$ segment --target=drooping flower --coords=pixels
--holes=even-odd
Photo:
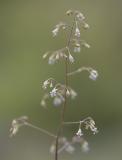
[[[72,55],[70,54],[69,53],[69,57],[68,57],[70,62],[73,63],[74,63],[75,60],[74,59]]]
[[[81,148],[83,152],[88,152],[90,150],[88,142],[87,142],[85,139],[81,145]]]
[[[76,16],[77,20],[79,20],[81,23],[85,18],[84,16],[81,12],[77,12]]]
[[[85,127],[86,129],[90,129],[93,133],[94,134],[98,133],[98,130],[96,126],[95,125],[95,121],[90,117],[89,117],[84,121]]]
[[[57,36],[58,32],[59,32],[59,28],[58,27],[56,28],[53,30],[52,29],[53,37]]]
[[[75,32],[75,36],[79,38],[80,36],[80,31],[78,27],[76,27]]]
[[[59,22],[52,31],[53,37],[57,36],[60,29],[64,29],[62,30],[66,29],[67,26],[66,23],[62,22]]]
[[[75,150],[74,146],[69,143],[68,142],[66,147],[65,148],[65,152],[66,150],[69,154],[73,154]]]
[[[43,83],[43,86],[42,86],[45,90],[49,84],[49,80],[45,80]]]
[[[13,120],[11,125],[10,132],[10,137],[12,137],[16,135],[19,130],[20,127],[26,124],[26,122],[28,119],[28,117],[27,116],[24,116],[20,117],[16,119]]]
[[[83,26],[84,29],[89,29],[91,27],[86,23],[84,21]]]
[[[82,132],[81,128],[79,128],[77,133],[75,134],[80,137],[83,136],[83,132]]]
[[[90,73],[89,78],[95,81],[98,77],[98,72],[96,70],[92,69],[91,71],[90,69]]]
[[[56,107],[61,105],[62,103],[62,99],[60,97],[56,96],[53,101],[54,106],[56,106]]]
[[[90,45],[84,41],[81,42],[82,46],[83,46],[89,49],[90,47]]]
[[[70,89],[70,93],[71,99],[75,99],[77,95],[76,91],[74,91],[71,87]]]

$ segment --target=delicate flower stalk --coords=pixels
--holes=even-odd
[[[74,75],[83,71],[88,71],[89,73],[89,78],[94,81],[99,77],[97,76],[99,76],[97,71],[90,67],[83,67],[79,68],[76,70],[67,74],[69,76]]]
[[[21,117],[14,119],[12,122],[10,130],[10,137],[12,137],[16,135],[20,128],[20,127],[25,126],[27,126],[39,131],[42,133],[43,133],[51,137],[56,138],[56,135],[53,134],[42,128],[36,126],[28,122],[28,117],[26,116],[21,116]]]
[[[88,117],[82,120],[77,121],[65,122],[65,116],[67,105],[67,99],[69,98],[73,100],[78,96],[77,92],[69,86],[68,79],[70,76],[74,75],[83,71],[87,71],[89,74],[89,78],[94,81],[98,78],[98,72],[92,68],[90,67],[81,67],[74,71],[69,72],[68,64],[71,63],[71,64],[75,63],[75,56],[76,52],[80,52],[82,47],[89,48],[90,48],[90,46],[87,42],[82,39],[81,38],[81,27],[84,29],[88,29],[89,25],[85,22],[85,17],[80,11],[74,10],[68,10],[65,15],[71,16],[73,19],[72,24],[71,26],[64,22],[60,22],[56,25],[52,31],[52,34],[54,38],[58,35],[61,30],[65,30],[67,29],[69,30],[69,34],[67,39],[67,43],[63,48],[53,51],[49,51],[44,54],[42,58],[44,59],[48,59],[48,63],[49,65],[53,65],[57,63],[61,60],[65,61],[65,63],[64,84],[57,82],[53,77],[49,78],[43,82],[42,87],[45,91],[46,92],[42,98],[42,99],[40,103],[44,108],[47,108],[47,100],[50,98],[54,99],[53,100],[53,105],[57,107],[61,105],[60,121],[56,135],[53,134],[46,130],[42,128],[40,128],[28,122],[28,118],[25,116],[23,116],[13,120],[11,125],[10,134],[11,137],[15,135],[22,126],[28,126],[41,132],[53,138],[54,138],[54,142],[52,144],[50,148],[50,153],[54,154],[54,159],[57,160],[59,159],[59,154],[64,151],[71,154],[75,152],[75,144],[79,144],[80,145],[83,152],[88,152],[89,150],[89,146],[88,142],[84,139],[84,129],[89,130],[94,134],[98,133],[98,130],[95,124],[95,121],[90,117]],[[74,134],[71,140],[69,141],[66,137],[62,137],[62,132],[64,128],[64,126],[68,126],[66,125],[78,125],[78,128],[76,132],[74,130]]]

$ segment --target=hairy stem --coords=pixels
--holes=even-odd
[[[58,143],[60,135],[63,128],[64,120],[65,112],[67,104],[67,100],[66,89],[65,91],[65,99],[64,104],[61,111],[60,119],[60,123],[57,134],[56,141],[56,145],[55,156],[55,160],[58,160],[58,151],[59,141]],[[72,37],[75,24],[75,17],[71,28],[70,34],[68,39],[66,48],[69,50],[70,46],[71,39]],[[67,89],[68,83],[68,74],[67,76],[68,72],[68,59],[66,56],[65,61],[65,85]]]

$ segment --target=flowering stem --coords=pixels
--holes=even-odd
[[[64,121],[64,117],[67,104],[67,98],[66,91],[67,91],[65,88],[65,99],[63,107],[61,110],[60,121],[59,129],[58,130],[56,140],[56,145],[55,156],[55,160],[58,160],[58,150],[59,142],[58,142],[61,132],[63,128]],[[67,89],[68,83],[68,74],[67,76],[68,70],[68,59],[66,56],[65,61],[65,85]],[[75,24],[75,17],[71,28],[70,34],[68,39],[66,49],[67,47],[69,52],[69,50],[70,44],[73,33],[74,28]]]
[[[56,138],[56,135],[55,135],[51,133],[46,130],[36,126],[27,122],[25,122],[24,125],[28,126],[41,132],[51,137]]]

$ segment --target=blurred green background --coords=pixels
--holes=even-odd
[[[99,129],[99,133],[95,137],[91,134],[87,135],[86,136],[92,150],[87,154],[81,153],[79,148],[74,155],[63,154],[60,159],[64,159],[103,160],[121,160],[122,136],[122,96],[122,60],[122,43],[122,0],[116,0],[50,0],[10,0],[0,0],[0,83],[0,160],[43,160],[54,159],[49,153],[49,147],[52,143],[52,139],[29,128],[23,127],[15,137],[11,139],[8,137],[11,120],[22,115],[27,115],[32,123],[55,133],[56,131],[59,120],[59,108],[55,108],[49,103],[48,110],[44,110],[39,104],[44,92],[40,87],[40,82],[42,82],[49,77],[54,77],[62,83],[64,80],[64,63],[62,62],[53,66],[48,66],[47,61],[43,61],[41,57],[45,51],[58,49],[65,45],[64,37],[61,35],[55,39],[52,37],[51,32],[53,26],[61,20],[68,20],[64,13],[69,9],[75,9],[79,10],[85,14],[87,21],[90,25],[90,29],[82,34],[83,38],[92,46],[89,50],[83,48],[81,53],[75,55],[76,63],[69,67],[74,70],[80,66],[90,66],[98,70],[99,74],[99,79],[95,82],[88,79],[88,74],[84,73],[72,77],[69,81],[70,85],[80,94],[75,101],[69,102],[65,119],[68,121],[74,120],[78,120],[85,117],[90,116],[94,118]],[[75,134],[78,126],[72,126],[65,128],[64,134],[70,139]]]

